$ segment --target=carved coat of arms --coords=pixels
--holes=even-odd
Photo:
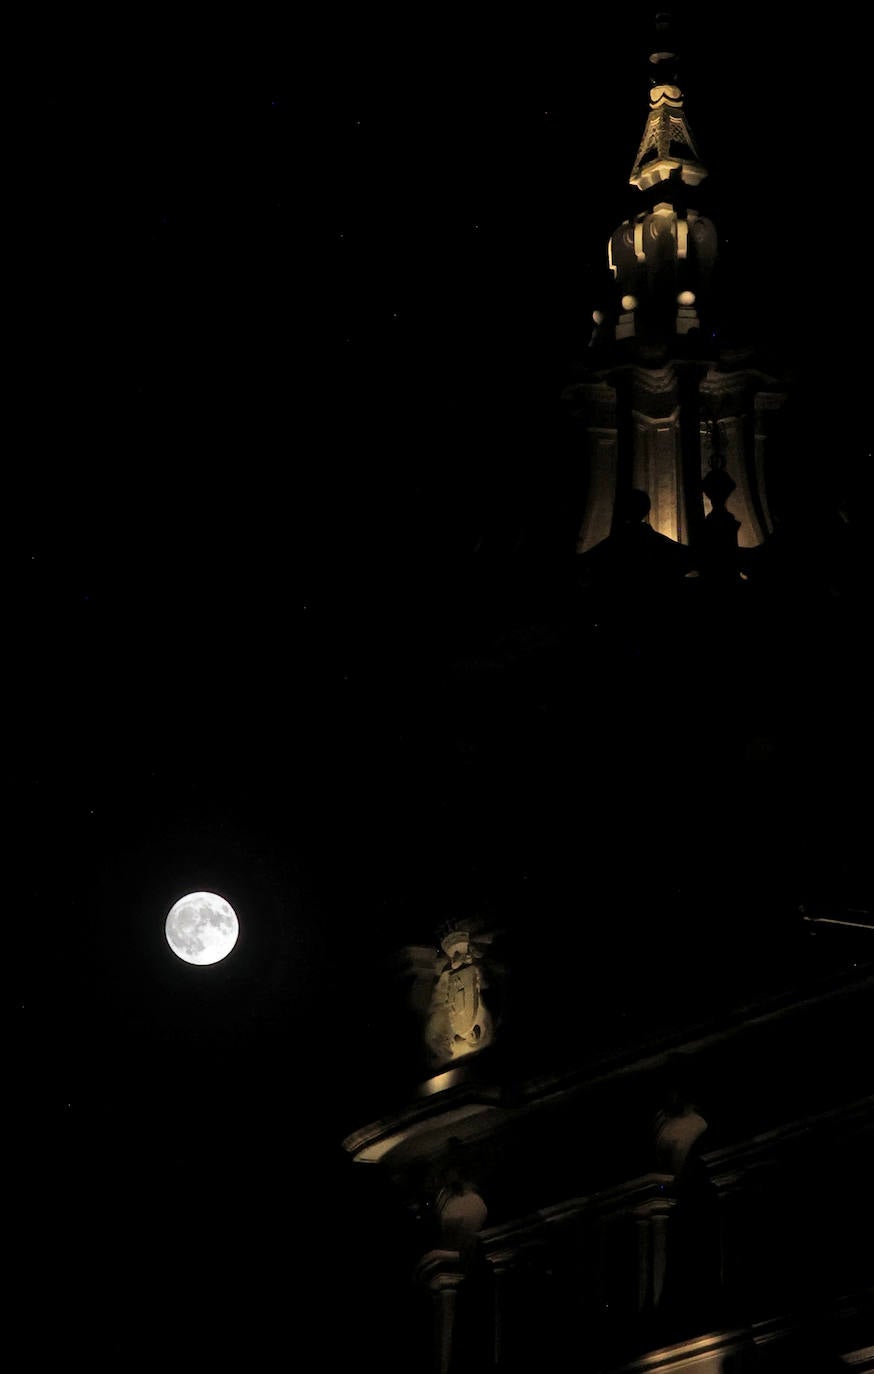
[[[459,929],[448,932],[441,941],[440,952],[437,956],[434,981],[426,1017],[425,1040],[434,1063],[440,1063],[461,1057],[485,1046],[492,1037],[492,1022],[482,998],[484,983],[481,952],[471,940],[470,931]]]

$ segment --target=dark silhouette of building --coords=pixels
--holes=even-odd
[[[846,772],[848,755],[869,756],[858,679],[860,624],[854,565],[806,544],[815,573],[802,577],[768,485],[789,434],[791,382],[747,346],[721,343],[717,228],[698,206],[707,174],[687,123],[673,32],[661,14],[651,57],[650,110],[630,178],[643,207],[610,237],[611,290],[595,311],[592,340],[565,389],[586,477],[576,561],[537,691],[528,679],[505,714],[513,764],[486,757],[477,804],[540,836],[543,878],[534,899],[515,894],[483,916],[463,894],[445,901],[447,925],[383,971],[380,1041],[396,1081],[344,1143],[355,1174],[370,1193],[383,1256],[391,1250],[411,1281],[391,1289],[403,1340],[384,1355],[391,1368],[448,1374],[476,1371],[817,1371],[874,1369],[874,1267],[872,1019],[874,1012],[874,920],[863,867],[870,815]]]

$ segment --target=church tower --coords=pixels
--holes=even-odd
[[[828,708],[813,661],[820,650],[806,615],[770,615],[797,603],[762,580],[742,588],[738,551],[763,545],[772,530],[767,477],[789,390],[751,348],[730,347],[720,336],[719,238],[702,202],[709,176],[688,121],[670,23],[660,14],[652,51],[649,109],[628,180],[640,209],[609,237],[610,289],[598,306],[586,359],[563,393],[583,436],[587,483],[577,550],[595,549],[648,497],[648,543],[678,572],[625,594],[587,597],[566,632],[502,668],[464,686],[465,705],[485,739],[480,758],[464,775],[477,847],[497,822],[505,873],[480,849],[495,886],[479,914],[461,883],[429,941],[419,925],[434,875],[423,870],[421,911],[410,908],[410,942],[384,968],[384,1013],[375,1033],[370,980],[361,1039],[382,1045],[398,1077],[368,1122],[356,1125],[342,1144],[372,1202],[354,1281],[381,1287],[391,1234],[407,1267],[386,1327],[404,1310],[397,1374],[497,1374],[585,1369],[603,1374],[822,1374],[839,1369],[874,1370],[874,1211],[869,1180],[874,1150],[870,1041],[874,1015],[871,927],[856,909],[822,917],[794,904],[824,806],[835,813],[838,799],[817,781],[814,715],[833,725],[849,698],[844,682]],[[649,648],[651,628],[693,627],[681,652]]]
[[[726,496],[741,550],[759,547],[774,528],[768,497],[769,458],[787,394],[786,384],[760,364],[753,347],[728,347],[721,342],[719,237],[716,226],[704,212],[708,174],[687,117],[677,44],[669,15],[657,15],[650,59],[649,109],[628,181],[639,195],[639,211],[615,228],[606,247],[611,286],[593,311],[593,329],[584,360],[576,366],[562,396],[582,432],[587,481],[576,551],[583,554],[612,533],[618,511],[632,489],[646,490],[651,502],[650,523],[660,534],[693,547],[706,533],[705,518]]]

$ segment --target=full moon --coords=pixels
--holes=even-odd
[[[183,961],[197,965],[208,965],[218,962],[228,955],[236,943],[239,932],[239,923],[236,913],[226,900],[214,893],[201,891],[189,894],[176,901],[166,917],[165,928],[166,939],[173,952]]]

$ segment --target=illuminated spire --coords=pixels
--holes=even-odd
[[[659,13],[649,56],[650,109],[629,182],[640,193],[637,211],[617,226],[608,240],[607,255],[612,281],[595,304],[587,360],[563,394],[585,430],[587,487],[577,547],[584,554],[619,529],[631,491],[644,491],[649,499],[649,524],[658,534],[701,549],[715,529],[733,549],[759,546],[772,528],[765,485],[766,457],[786,393],[781,381],[749,366],[752,350],[724,350],[719,341],[717,273],[719,243],[715,224],[699,209],[700,184],[707,176],[687,121],[679,78],[679,56],[668,14]],[[721,564],[731,568],[732,558],[725,552]]]
[[[679,56],[669,16],[661,12],[656,18],[655,37],[649,56],[650,84],[650,109],[629,182],[646,195],[639,213],[616,228],[608,244],[608,261],[615,283],[611,310],[598,309],[607,328],[600,333],[605,338],[612,327],[615,341],[634,339],[670,346],[675,337],[694,334],[700,339],[709,331],[713,276],[718,250],[715,226],[696,209],[696,188],[707,175],[686,119],[683,93],[678,82]]]
[[[678,80],[679,58],[669,15],[660,12],[656,17],[655,43],[648,59],[652,66],[649,114],[629,180],[631,185],[643,190],[677,175],[684,184],[696,187],[707,175],[707,170],[700,160],[683,106],[684,95]]]

